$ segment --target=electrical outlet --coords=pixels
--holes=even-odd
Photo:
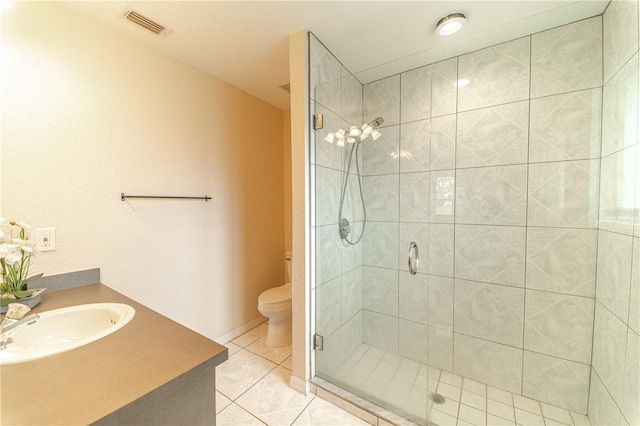
[[[53,251],[56,249],[56,245],[55,228],[36,228],[35,232],[36,242],[36,249],[42,252],[45,251]]]

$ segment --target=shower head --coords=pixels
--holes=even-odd
[[[374,128],[378,127],[379,126],[384,122],[384,119],[381,117],[377,117],[377,118],[370,122],[369,125]]]
[[[378,131],[374,129],[381,125],[384,121],[382,117],[378,117],[369,123],[362,124],[361,129],[354,125],[351,126],[349,130],[342,128],[336,132],[327,134],[324,139],[331,144],[337,139],[337,145],[342,147],[346,141],[348,144],[359,143],[371,136],[376,141],[382,134]]]
[[[362,138],[363,140],[370,136],[376,141],[381,135],[381,133],[374,129],[381,125],[384,121],[382,117],[378,117],[369,123],[362,125]]]

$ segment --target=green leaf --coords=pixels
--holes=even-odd
[[[27,290],[28,291],[14,291],[13,294],[14,294],[16,298],[20,299],[30,297],[34,292],[35,291],[31,291]]]
[[[26,284],[27,284],[40,278],[45,274],[41,273],[39,274],[34,275],[30,277],[29,277],[23,281],[23,285]]]

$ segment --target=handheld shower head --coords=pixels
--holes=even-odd
[[[381,133],[375,129],[383,123],[384,121],[382,117],[378,117],[368,123],[362,125],[362,139],[365,139],[370,136],[376,141],[381,135]]]
[[[337,139],[337,146],[343,147],[345,142],[350,144],[359,143],[371,136],[373,140],[377,140],[381,136],[381,132],[374,130],[384,122],[383,117],[379,117],[368,123],[362,124],[361,129],[354,125],[352,125],[348,131],[346,129],[342,128],[336,132],[327,134],[324,139],[331,144]]]
[[[381,117],[377,117],[377,118],[370,122],[369,125],[374,128],[378,127],[379,126],[384,122],[384,119]]]

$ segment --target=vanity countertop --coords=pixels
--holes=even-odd
[[[61,424],[68,425],[93,423],[115,412],[130,403],[139,399],[205,362],[214,359],[214,366],[227,360],[228,352],[225,347],[149,309],[102,284],[92,284],[76,288],[43,294],[41,304],[33,309],[34,313],[81,304],[111,302],[128,304],[136,310],[134,318],[120,330],[94,342],[73,350],[30,362],[5,365],[0,368],[0,424],[15,425],[37,424],[48,425]]]

